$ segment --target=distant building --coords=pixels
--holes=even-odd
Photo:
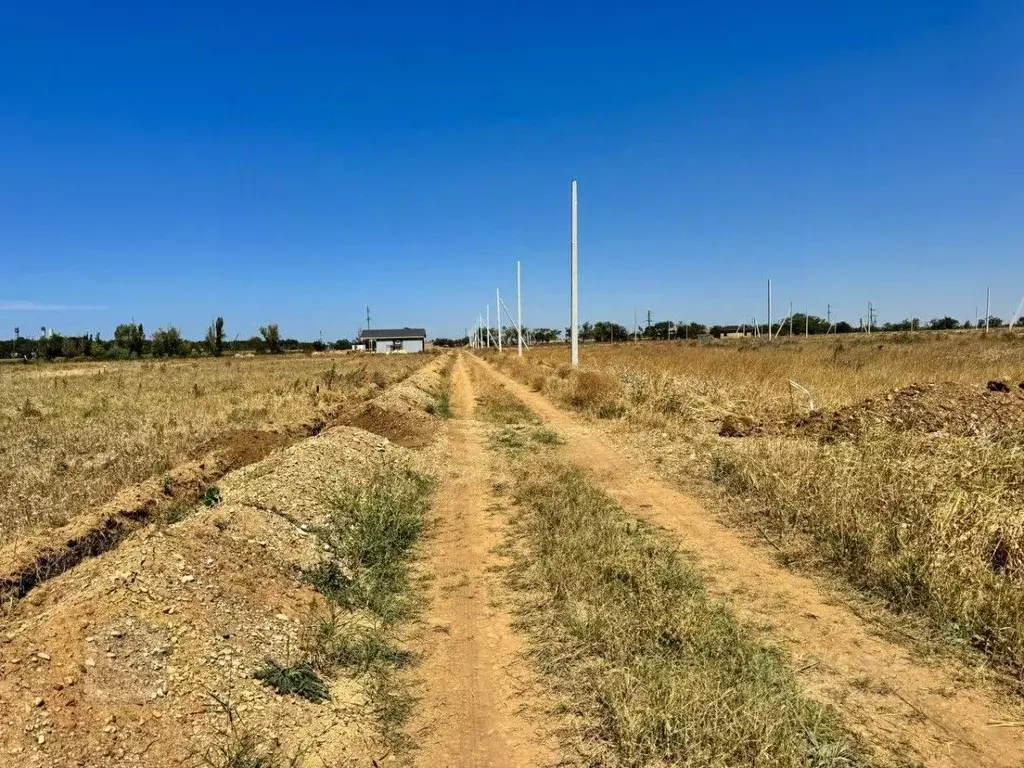
[[[369,351],[380,353],[412,353],[425,352],[426,329],[405,327],[400,329],[378,329],[361,331],[359,341]]]

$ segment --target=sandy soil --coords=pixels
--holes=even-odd
[[[498,379],[565,439],[564,454],[627,510],[673,533],[708,575],[712,591],[729,602],[739,615],[791,649],[801,684],[809,694],[838,708],[848,725],[881,754],[940,767],[996,766],[1006,768],[1024,765],[1024,717],[1018,705],[999,701],[987,692],[971,687],[955,667],[924,665],[909,648],[877,636],[875,629],[821,582],[786,570],[767,552],[722,525],[695,500],[661,483],[621,446],[611,440],[603,427],[563,412],[541,396],[475,358],[469,359]]]
[[[554,752],[540,730],[541,707],[535,706],[529,691],[536,683],[522,657],[521,641],[511,629],[501,585],[493,570],[502,560],[492,549],[502,541],[502,518],[493,509],[497,503],[489,486],[487,453],[483,439],[484,426],[474,421],[474,396],[465,361],[459,359],[453,370],[452,405],[455,417],[450,423],[450,452],[452,467],[435,497],[436,535],[427,553],[425,569],[434,576],[427,619],[432,637],[421,672],[424,683],[416,730],[423,742],[417,764],[431,768],[485,766],[534,766],[552,763]]]

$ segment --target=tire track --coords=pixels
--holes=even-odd
[[[436,538],[426,557],[425,568],[436,577],[431,587],[428,621],[434,631],[432,645],[420,670],[425,688],[418,707],[420,721],[413,730],[425,735],[417,763],[431,768],[485,766],[533,766],[551,763],[554,753],[531,716],[531,698],[527,690],[535,683],[527,666],[521,663],[522,644],[511,628],[509,616],[501,606],[504,601],[501,585],[492,570],[501,562],[493,550],[502,540],[501,521],[491,510],[497,502],[490,489],[487,469],[489,460],[483,437],[484,427],[474,420],[474,391],[461,355],[452,369],[452,407],[455,417],[450,423],[450,452],[452,469],[435,494]]]

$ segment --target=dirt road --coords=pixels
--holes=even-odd
[[[501,560],[492,550],[502,539],[500,516],[493,511],[496,501],[491,493],[487,469],[490,459],[483,441],[484,427],[473,419],[476,402],[464,360],[459,358],[452,371],[451,473],[437,491],[434,507],[439,530],[427,553],[426,572],[433,574],[428,619],[433,640],[421,670],[424,684],[415,731],[420,735],[422,747],[417,756],[418,764],[432,768],[486,766],[537,766],[551,763],[553,751],[540,733],[529,690],[534,684],[526,663],[521,660],[521,645],[503,608],[502,588],[492,568]]]
[[[791,647],[804,688],[810,695],[833,704],[851,727],[876,749],[902,760],[917,760],[928,766],[970,768],[977,766],[1016,768],[1024,764],[1024,745],[1021,710],[1014,704],[1003,705],[984,692],[969,687],[953,668],[921,665],[908,648],[879,637],[870,625],[816,580],[790,572],[775,562],[769,553],[717,522],[699,503],[647,474],[596,425],[561,411],[544,398],[474,357],[468,358],[502,382],[565,440],[564,457],[581,468],[624,508],[676,534],[682,547],[696,555],[716,594],[729,602],[739,615]]]

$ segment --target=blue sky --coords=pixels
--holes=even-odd
[[[661,318],[730,322],[764,312],[764,279],[772,275],[779,315],[789,304],[824,315],[826,303],[854,323],[872,300],[882,321],[947,313],[971,320],[991,284],[994,314],[1008,318],[1024,290],[1024,8],[1019,2],[819,2],[796,3],[373,3],[8,3],[0,15],[0,337],[46,325],[68,333],[111,332],[116,323],[132,317],[150,330],[169,323],[198,338],[214,315],[224,315],[229,335],[251,336],[262,322],[277,321],[286,337],[352,337],[369,303],[376,326],[425,325],[432,336],[460,334],[501,288],[512,296],[516,259],[523,261],[526,324],[564,328],[568,318],[568,190],[571,177],[580,183],[581,319],[632,322],[634,308]]]

